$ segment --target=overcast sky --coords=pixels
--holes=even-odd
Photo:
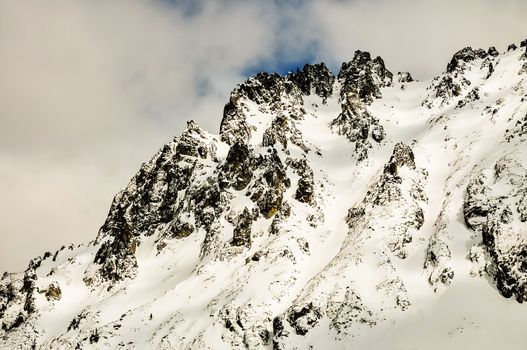
[[[359,48],[383,57],[392,72],[407,70],[420,79],[427,79],[442,72],[453,53],[464,46],[485,47],[495,44],[501,51],[509,44],[527,38],[527,0],[378,0],[334,1],[164,0],[0,0],[0,272],[25,269],[30,258],[66,244],[92,240],[105,218],[113,197],[162,144],[181,132],[186,120],[193,119],[208,131],[217,132],[223,107],[232,88],[249,74],[262,70],[285,72],[307,62],[325,61],[335,70]]]

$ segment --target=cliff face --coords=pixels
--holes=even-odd
[[[162,147],[115,197],[106,220],[94,241],[83,245],[66,247],[32,260],[24,273],[4,274],[0,282],[0,348],[108,348],[247,349],[407,348],[408,343],[432,349],[462,347],[495,348],[497,343],[509,349],[523,349],[526,340],[519,323],[527,321],[527,311],[522,303],[527,300],[527,147],[527,60],[525,43],[504,53],[466,48],[455,54],[443,74],[429,81],[415,82],[409,73],[391,74],[380,57],[372,59],[369,53],[360,51],[334,75],[324,64],[309,65],[287,75],[260,73],[234,88],[225,107],[219,135],[210,134],[190,120],[182,135]]]

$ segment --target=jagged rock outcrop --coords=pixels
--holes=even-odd
[[[332,128],[341,135],[345,135],[355,146],[355,158],[359,161],[366,159],[369,151],[375,143],[379,143],[383,141],[386,135],[383,126],[379,123],[379,119],[372,115],[365,107],[375,99],[382,98],[381,89],[392,85],[393,74],[387,70],[381,57],[377,57],[372,60],[369,52],[356,51],[353,60],[347,63],[343,63],[337,78],[341,84],[340,96],[342,113],[330,123]],[[411,77],[408,72],[407,78]]]
[[[490,46],[487,52],[488,54],[489,55],[493,57],[497,57],[499,54],[499,53],[495,47],[493,46],[491,48]]]
[[[447,66],[447,73],[453,73],[457,71],[464,70],[466,63],[471,62],[477,59],[482,59],[486,58],[489,54],[485,50],[481,49],[477,49],[475,50],[470,47],[467,47],[454,54],[451,60]]]
[[[463,208],[464,216],[467,226],[481,236],[483,245],[489,256],[489,261],[486,261],[485,271],[495,282],[497,288],[503,296],[508,297],[514,296],[519,303],[527,301],[527,246],[521,224],[518,226],[514,224],[527,222],[527,188],[526,184],[527,176],[527,171],[516,159],[505,157],[498,160],[495,165],[492,174],[488,171],[482,171],[473,178],[467,188],[467,195]]]
[[[305,95],[310,95],[312,91],[321,97],[326,99],[333,94],[333,86],[335,81],[335,77],[331,71],[327,67],[323,62],[318,64],[307,64],[303,67],[302,71],[298,70],[294,73],[288,75],[288,78],[296,84]]]
[[[354,157],[359,161],[365,160],[368,156],[368,152],[372,148],[374,143],[378,143],[382,142],[385,137],[385,132],[383,126],[379,123],[379,119],[373,116],[365,107],[358,97],[351,92],[346,95],[346,100],[341,104],[342,111],[337,118],[331,122],[331,127],[338,133],[347,137],[347,139],[355,145],[355,153]]]
[[[413,82],[414,80],[412,76],[409,72],[398,72],[397,75],[397,81],[400,83],[406,83]]]
[[[148,162],[143,164],[139,172],[132,180],[129,185],[114,198],[109,214],[99,233],[96,241],[101,243],[93,262],[101,267],[94,268],[97,272],[93,277],[90,272],[85,277],[85,282],[89,285],[100,277],[102,280],[115,281],[133,277],[137,268],[135,251],[142,235],[152,235],[159,229],[168,227],[171,235],[176,237],[188,235],[193,229],[192,224],[182,222],[178,216],[178,205],[183,203],[180,191],[191,187],[196,171],[203,166],[199,163],[208,160],[215,161],[215,145],[208,139],[204,131],[191,121],[181,136],[165,146]],[[216,206],[219,202],[219,195],[215,195],[211,188],[205,184],[196,190],[196,208],[202,209],[195,218],[198,226],[207,226],[206,208]]]
[[[340,93],[342,100],[346,100],[346,97],[350,92],[357,96],[362,102],[371,103],[374,98],[379,98],[382,96],[380,89],[384,87],[391,86],[393,78],[393,74],[386,69],[384,62],[380,56],[372,60],[370,53],[358,50],[355,53],[353,60],[349,62],[344,62],[341,67],[338,78],[342,85]]]
[[[247,100],[258,104],[262,110],[280,115],[286,113],[293,119],[300,119],[304,113],[302,95],[310,95],[312,91],[325,100],[332,95],[335,78],[333,74],[323,62],[315,65],[306,64],[303,69],[285,76],[275,74],[260,73],[239,85],[231,94],[229,103],[225,106],[220,129],[221,140],[231,145],[236,141],[248,142],[256,127],[247,123],[247,118],[244,112],[247,108]]]

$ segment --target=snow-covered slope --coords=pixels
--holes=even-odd
[[[527,307],[527,249],[527,40],[505,52],[464,49],[455,54],[444,73],[430,81],[417,82],[407,73],[391,74],[381,60],[359,50],[335,77],[323,64],[311,65],[286,76],[260,73],[235,88],[225,108],[219,135],[209,134],[190,121],[182,135],[164,146],[114,199],[107,220],[94,241],[83,245],[66,247],[32,260],[24,273],[5,273],[0,282],[0,349],[89,349],[309,349],[526,349]]]

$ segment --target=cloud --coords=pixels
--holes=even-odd
[[[93,239],[106,214],[113,196],[158,148],[180,132],[188,119],[194,119],[207,130],[217,133],[223,106],[231,89],[250,72],[269,70],[286,71],[306,62],[324,60],[336,69],[342,61],[349,60],[356,49],[365,49],[383,57],[391,70],[410,70],[422,79],[440,73],[453,52],[466,45],[483,46],[494,44],[504,47],[509,41],[519,41],[523,35],[521,14],[527,9],[522,1],[482,1],[338,0],[251,1],[233,0],[104,0],[82,1],[60,0],[5,0],[0,2],[0,205],[0,224],[0,270],[22,270],[29,258],[68,243]]]

